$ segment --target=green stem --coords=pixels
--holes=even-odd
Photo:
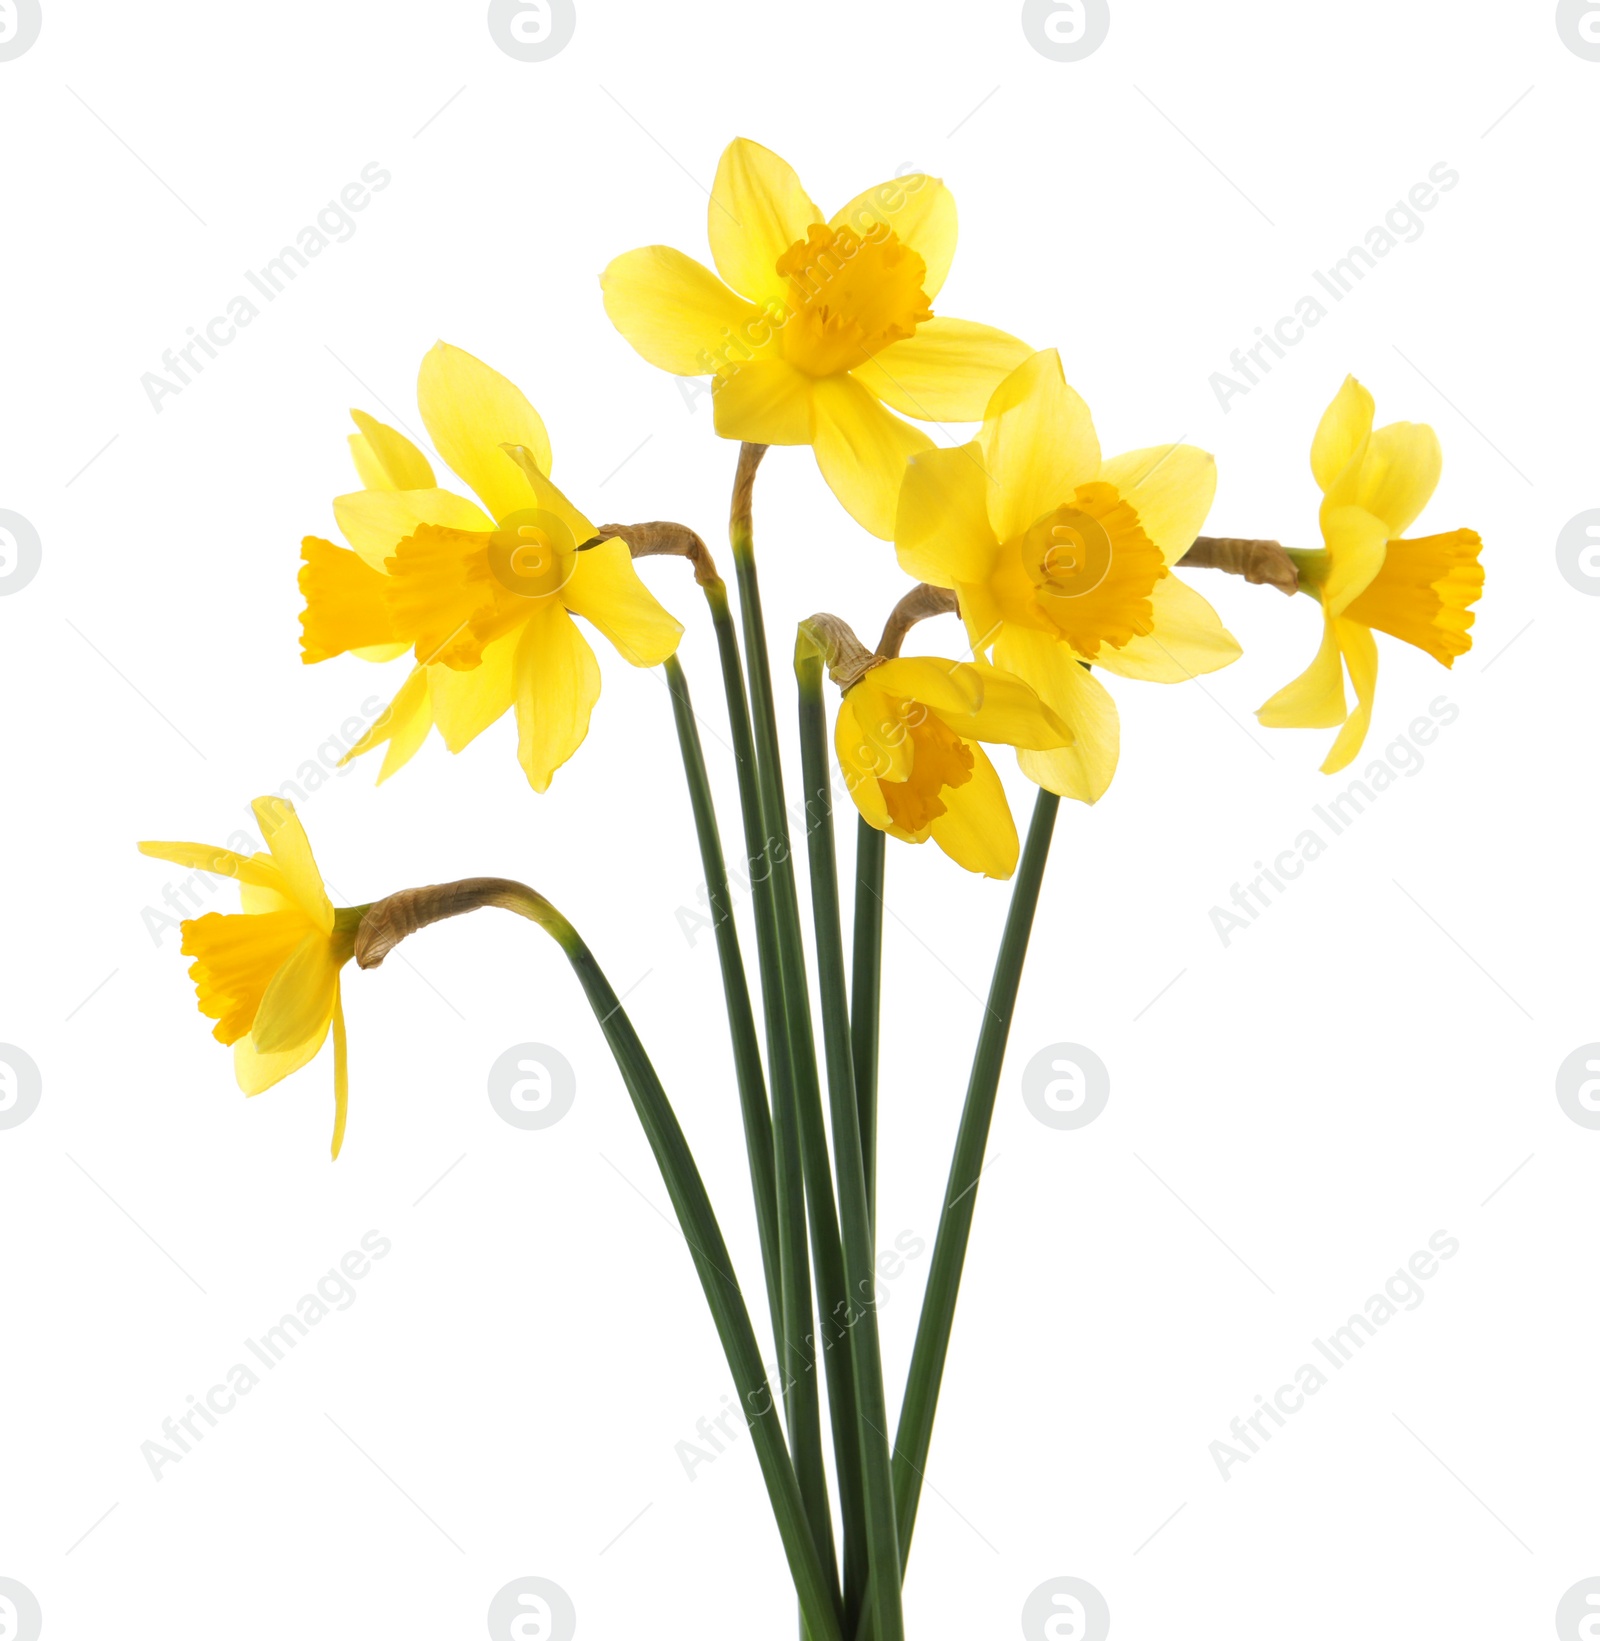
[[[852,1363],[849,1351],[839,1348],[850,1304],[823,1115],[787,813],[784,806],[781,765],[768,650],[753,545],[750,493],[763,446],[742,446],[729,532],[739,587],[761,799],[765,863],[772,875],[779,975],[782,981],[786,1039],[789,1047],[817,1295],[823,1323],[820,1332],[839,1485],[844,1546],[844,1599],[847,1622],[852,1626],[864,1598],[868,1568],[865,1501]]]
[[[794,659],[799,691],[800,733],[812,900],[844,1254],[852,1305],[847,1313],[856,1394],[866,1511],[870,1621],[880,1641],[904,1641],[900,1560],[888,1439],[888,1420],[877,1321],[875,1251],[854,1072],[832,818],[832,783],[828,754],[821,654],[803,628]]]
[[[908,1557],[957,1302],[1004,1055],[1060,799],[1040,789],[1019,867],[972,1067],[910,1367],[893,1459],[897,1519],[902,1566]]]
[[[876,1225],[878,1087],[884,882],[886,835],[862,819],[858,820],[850,1018],[853,1065],[869,1211]]]
[[[754,1197],[758,1233],[775,1341],[783,1337],[773,1133],[759,1046],[711,790],[688,686],[679,658],[674,654],[664,664],[693,812],[721,972]]]
[[[798,1476],[820,1554],[837,1581],[837,1564],[822,1447],[820,1398],[813,1341],[813,1301],[808,1259],[806,1205],[792,1065],[779,952],[776,910],[745,680],[725,585],[718,579],[704,586],[717,638],[737,771],[749,877],[754,905],[771,1087],[780,1278],[779,1297],[781,1356],[786,1420]]]
[[[614,989],[573,927],[547,900],[526,886],[506,880],[481,879],[405,892],[377,904],[365,917],[356,942],[356,959],[364,969],[377,966],[400,939],[429,923],[491,905],[514,911],[541,926],[561,947],[578,978],[615,1059],[657,1163],[689,1249],[739,1393],[811,1641],[843,1641],[838,1599],[815,1543],[749,1316],[709,1196],[667,1095]]]

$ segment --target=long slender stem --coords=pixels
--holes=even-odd
[[[486,906],[498,906],[531,919],[555,939],[575,971],[615,1059],[655,1157],[699,1277],[741,1399],[811,1641],[843,1641],[837,1597],[816,1546],[753,1329],[711,1202],[676,1115],[640,1040],[606,976],[570,923],[535,891],[512,881],[487,879],[409,892],[378,903],[367,913],[357,937],[356,957],[363,969],[378,965],[398,941],[429,922]]]
[[[781,764],[769,656],[753,547],[751,489],[764,446],[742,446],[730,523],[730,538],[739,587],[761,796],[765,863],[771,870],[781,978],[818,1301],[824,1322],[820,1332],[840,1493],[844,1544],[844,1597],[847,1622],[852,1623],[865,1594],[868,1569],[865,1501],[851,1353],[838,1347],[849,1312],[849,1297],[824,1124],[788,822],[783,796]]]
[[[904,1641],[900,1558],[888,1440],[888,1424],[877,1319],[875,1253],[854,1070],[832,819],[832,784],[828,760],[821,654],[803,632],[795,662],[800,704],[800,730],[812,900],[844,1254],[852,1304],[847,1314],[856,1393],[865,1499],[872,1624],[880,1641]]]
[[[816,1369],[805,1193],[772,878],[745,679],[725,586],[719,579],[704,585],[718,644],[738,776],[748,873],[753,896],[771,1086],[780,1282],[779,1297],[781,1356],[786,1420],[800,1485],[822,1559],[837,1581],[837,1564],[822,1448],[820,1394]]]
[[[1060,799],[1040,789],[1022,855],[973,1062],[914,1348],[895,1446],[893,1463],[897,1518],[902,1566],[908,1557],[946,1360],[1003,1060]]]
[[[722,978],[756,1212],[758,1233],[775,1341],[783,1339],[777,1210],[772,1123],[758,1040],[708,775],[687,681],[676,654],[664,663],[695,824]]]
[[[879,1041],[880,1031],[884,875],[886,848],[885,834],[858,818],[857,836],[850,1021],[853,1065],[869,1211],[875,1226],[876,1212]]]

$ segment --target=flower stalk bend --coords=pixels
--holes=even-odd
[[[355,938],[355,959],[363,969],[376,968],[400,941],[432,923],[487,907],[509,910],[537,924],[558,943],[577,976],[610,1047],[656,1160],[690,1251],[738,1389],[798,1595],[809,1641],[843,1641],[837,1593],[816,1545],[751,1323],[714,1210],[670,1101],[614,989],[573,926],[548,900],[526,885],[507,879],[477,878],[400,892],[370,906]]]

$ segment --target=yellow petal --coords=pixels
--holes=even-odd
[[[1212,454],[1187,445],[1171,445],[1129,452],[1103,461],[1099,477],[1114,486],[1136,511],[1143,531],[1161,550],[1165,564],[1171,568],[1194,543],[1210,511],[1216,489],[1216,464]]]
[[[433,444],[448,465],[477,493],[496,520],[530,504],[523,476],[501,447],[508,444],[528,447],[542,472],[551,471],[551,449],[545,426],[537,411],[513,383],[470,354],[440,341],[424,358],[418,381],[419,408]]]
[[[303,827],[291,803],[282,797],[268,796],[254,800],[251,807],[262,830],[263,838],[292,898],[314,925],[325,933],[332,933],[334,914]]]
[[[1258,720],[1267,728],[1326,728],[1344,722],[1348,711],[1339,644],[1333,622],[1325,619],[1323,639],[1313,662],[1304,673],[1273,695],[1257,712]]]
[[[1332,624],[1357,697],[1357,705],[1345,723],[1321,768],[1323,773],[1333,774],[1347,766],[1358,754],[1368,731],[1375,697],[1378,668],[1377,646],[1371,630],[1353,621],[1339,620]]]
[[[892,831],[890,815],[879,784],[875,752],[860,726],[851,697],[853,691],[842,699],[835,727],[835,748],[848,791],[862,817],[878,831]]]
[[[262,871],[271,875],[269,881],[261,882],[240,880],[241,911],[246,914],[272,913],[285,911],[292,912],[304,923],[305,919],[270,855],[264,852],[257,852],[249,858]]]
[[[553,532],[557,539],[554,544],[558,553],[568,552],[597,535],[595,526],[582,511],[575,506],[560,488],[537,467],[534,453],[522,446],[507,445],[506,453],[521,469],[531,491],[531,504],[536,510],[551,514],[563,524],[571,542],[561,539],[560,532]]]
[[[1383,521],[1390,539],[1401,537],[1430,501],[1442,471],[1442,451],[1435,430],[1426,424],[1394,423],[1377,430],[1370,438],[1355,474],[1344,473],[1328,497],[1364,509]]]
[[[465,672],[439,665],[426,668],[430,688],[432,717],[451,753],[459,753],[482,732],[512,708],[516,701],[515,662],[521,631],[513,631],[484,646],[479,665]],[[558,600],[543,601],[548,607],[559,608]]]
[[[258,857],[247,857],[225,849],[197,843],[171,842],[142,842],[138,844],[139,853],[192,869],[234,878],[238,881],[280,893],[287,892],[284,879],[276,867]]]
[[[854,376],[888,406],[902,414],[925,421],[979,421],[1000,383],[1032,355],[1033,349],[1013,336],[988,326],[939,315],[918,327],[914,336],[892,344],[853,370]]]
[[[319,1036],[331,1018],[336,997],[340,962],[328,936],[315,932],[306,936],[274,975],[262,999],[250,1035],[259,1053],[270,1055],[292,1049],[313,1036]]]
[[[673,248],[656,245],[633,250],[614,259],[600,277],[607,316],[640,355],[656,367],[682,376],[711,375],[728,365],[741,363],[772,341],[772,327],[757,307],[739,297],[703,265]]]
[[[1076,740],[1070,748],[1018,751],[1019,764],[1027,778],[1059,795],[1092,804],[1105,793],[1114,774],[1119,752],[1119,721],[1114,701],[1097,679],[1077,661],[1069,645],[1042,634],[1018,628],[1006,628],[995,643],[996,664],[1022,678],[1071,729]]]
[[[348,1109],[348,1050],[346,1026],[340,984],[336,979],[333,1017],[335,1118],[331,1149],[333,1159],[337,1160],[341,1151],[347,1125]]]
[[[1348,376],[1325,412],[1314,437],[1311,454],[1311,465],[1316,482],[1326,494],[1359,450],[1372,431],[1375,409],[1373,396],[1352,376]]]
[[[601,692],[601,676],[594,652],[565,610],[553,601],[529,622],[520,640],[515,660],[515,697],[519,738],[518,757],[535,791],[547,791],[554,773],[578,749],[586,735],[592,710]]]
[[[589,621],[635,666],[657,666],[675,652],[684,627],[662,607],[637,574],[627,544],[616,537],[577,554],[573,573],[561,595],[567,609]]]
[[[422,745],[433,722],[428,669],[419,667],[413,669],[401,689],[364,735],[340,760],[341,766],[381,744],[388,743],[388,749],[377,779],[379,785],[408,762]]]
[[[1322,529],[1329,556],[1328,570],[1322,590],[1322,601],[1329,616],[1341,616],[1350,603],[1368,587],[1382,568],[1391,533],[1383,519],[1362,507],[1334,505],[1331,496],[1322,509]]]
[[[1015,870],[1019,854],[1019,839],[1003,786],[989,758],[974,741],[966,743],[974,759],[970,779],[958,786],[942,790],[941,798],[947,808],[931,824],[931,837],[949,858],[968,870],[995,879],[1009,878]]]
[[[870,768],[877,779],[900,783],[911,775],[913,754],[912,729],[926,715],[926,709],[903,696],[892,695],[880,688],[876,674],[881,669],[873,669],[844,697],[851,704],[853,725],[857,733],[856,759]]]
[[[775,304],[778,311],[787,310],[790,299],[786,281],[777,272],[777,260],[796,242],[806,239],[809,226],[823,220],[791,167],[777,155],[748,139],[738,138],[727,147],[719,163],[708,212],[708,233],[715,266],[726,284],[758,305]]]
[[[967,718],[981,709],[985,693],[985,676],[973,665],[930,656],[901,656],[886,661],[870,669],[862,681],[878,693],[891,697],[912,700],[930,708],[944,718]],[[964,721],[960,728],[966,732]]]
[[[278,1053],[264,1054],[258,1051],[247,1034],[233,1044],[234,1067],[238,1086],[247,1095],[257,1095],[311,1062],[320,1051],[327,1036],[326,1024],[322,1030],[294,1047]]]
[[[937,296],[949,272],[957,244],[957,214],[954,198],[941,180],[918,173],[887,181],[861,193],[832,217],[830,227],[848,227],[864,240],[882,239],[886,229],[924,260],[927,271],[922,287],[930,299]],[[981,405],[973,419],[982,414]]]
[[[1227,666],[1240,657],[1241,647],[1206,600],[1179,577],[1169,574],[1157,582],[1149,594],[1154,624],[1151,634],[1134,637],[1120,647],[1101,645],[1095,657],[1096,665],[1120,676],[1161,683],[1182,682]]]
[[[1072,498],[1078,485],[1096,480],[1101,464],[1100,448],[1088,407],[1064,379],[1059,355],[1053,350],[1035,354],[1001,383],[989,404],[979,442],[990,483],[989,512],[997,536],[1003,543],[1019,535],[1047,512]]]
[[[893,537],[898,496],[908,458],[933,447],[930,438],[888,412],[866,390],[846,376],[817,380],[814,390],[816,457],[824,478],[847,511],[871,533],[885,540]]]
[[[952,449],[934,447],[916,454],[907,465],[897,503],[894,540],[901,569],[918,580],[946,588],[983,579],[998,546],[988,516],[988,482],[980,444],[976,442]]]
[[[1045,750],[1071,745],[1072,731],[1023,680],[986,661],[956,662],[930,657],[900,657],[873,668],[870,676],[884,690],[928,705],[964,738],[1022,748]]]
[[[396,430],[353,408],[350,414],[360,430],[348,439],[358,473],[365,488],[385,490],[432,489],[436,483],[430,464],[418,448]]]
[[[782,359],[761,359],[722,374],[716,383],[713,404],[715,431],[724,438],[770,445],[795,445],[811,443],[814,437],[813,394],[814,379]]]
[[[365,490],[337,497],[333,504],[336,521],[352,548],[372,569],[382,572],[399,543],[423,524],[468,531],[490,532],[496,524],[474,503],[442,488],[404,491]]]

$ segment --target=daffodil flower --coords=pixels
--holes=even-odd
[[[1447,668],[1471,647],[1472,606],[1482,594],[1481,537],[1469,528],[1416,539],[1401,539],[1434,494],[1443,464],[1437,433],[1427,424],[1396,423],[1374,430],[1375,400],[1354,377],[1348,377],[1323,417],[1312,444],[1311,463],[1323,500],[1320,511],[1323,551],[1294,553],[1302,587],[1320,598],[1324,620],[1323,641],[1310,667],[1259,709],[1258,718],[1266,727],[1342,727],[1322,768],[1326,774],[1342,770],[1358,755],[1370,725],[1378,668],[1376,629],[1421,649]],[[1346,668],[1358,701],[1350,712],[1344,682]]]
[[[715,429],[722,437],[766,445],[812,445],[823,477],[852,516],[876,536],[890,538],[904,462],[932,441],[900,416],[931,422],[977,420],[996,385],[1030,353],[1026,345],[998,330],[932,312],[956,251],[955,200],[940,180],[916,173],[868,189],[828,219],[813,203],[790,165],[757,143],[738,138],[721,157],[709,205],[709,240],[717,275],[674,248],[653,245],[618,256],[601,276],[606,310],[619,331],[647,361],[678,376],[713,376]]]
[[[835,729],[836,751],[853,801],[868,825],[912,844],[932,839],[950,859],[972,872],[1003,879],[1013,875],[1019,855],[1018,835],[1002,784],[980,741],[1046,751],[1071,744],[1072,730],[1023,683],[987,662],[960,663],[930,657],[903,657],[875,664],[843,694]]]
[[[1072,744],[1048,748],[1022,745],[1018,759],[1027,776],[1056,794],[1094,803],[1109,786],[1118,759],[1119,729],[1115,704],[1089,666],[1131,678],[1171,684],[1218,669],[1239,657],[1240,647],[1204,599],[1170,572],[1204,524],[1216,486],[1212,456],[1184,444],[1144,449],[1104,460],[1088,407],[1065,381],[1057,353],[1036,353],[1003,382],[990,400],[979,439],[960,448],[927,450],[911,459],[900,494],[895,539],[900,565],[923,582],[953,590],[974,652],[1023,680],[1072,731]]]
[[[596,540],[595,527],[550,480],[551,447],[540,415],[512,383],[469,354],[440,342],[424,358],[417,389],[422,418],[435,448],[478,496],[478,503],[437,486],[426,457],[400,433],[357,412],[351,447],[365,489],[334,500],[335,518],[353,551],[312,536],[304,542],[302,652],[307,664],[346,652],[382,661],[412,649],[416,666],[387,711],[348,756],[388,743],[379,781],[406,764],[434,726],[455,753],[510,710],[517,715],[520,761],[534,790],[546,791],[554,773],[581,745],[602,685],[595,653],[572,617],[583,617],[636,666],[656,666],[674,652],[683,628],[646,590],[621,539]]]
[[[348,1100],[347,1044],[341,997],[341,969],[351,959],[363,908],[335,909],[329,899],[305,833],[292,805],[280,798],[259,798],[252,806],[269,852],[247,855],[196,843],[143,842],[138,846],[145,855],[238,880],[243,911],[233,915],[211,913],[182,923],[182,953],[195,959],[189,972],[196,985],[200,1013],[216,1021],[213,1036],[233,1049],[236,1080],[246,1095],[257,1095],[314,1060],[332,1030],[334,1045],[335,1119],[331,1153],[338,1158],[345,1132]]]

